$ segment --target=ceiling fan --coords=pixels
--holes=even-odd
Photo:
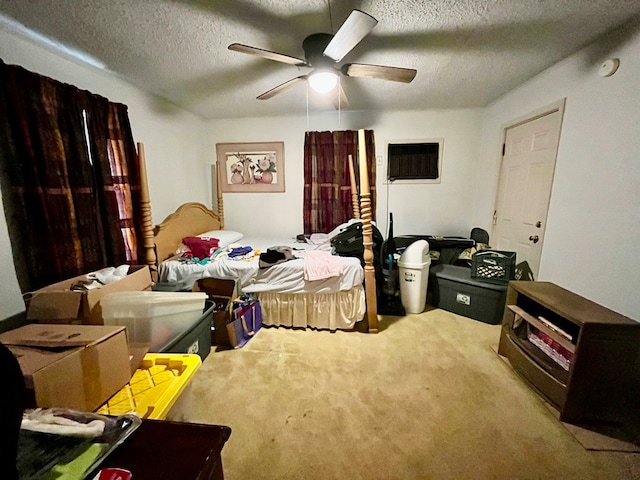
[[[335,34],[319,33],[311,34],[305,38],[302,45],[305,55],[304,59],[294,57],[271,51],[237,43],[229,45],[229,50],[256,55],[272,60],[301,67],[307,67],[313,69],[309,74],[298,76],[273,88],[258,96],[257,99],[264,100],[269,99],[296,84],[303,81],[308,81],[311,88],[321,93],[327,93],[338,85],[340,99],[336,106],[347,103],[346,97],[338,79],[339,75],[350,77],[366,77],[398,82],[410,83],[418,72],[414,69],[358,63],[338,64],[378,23],[376,19],[367,13],[354,9]]]

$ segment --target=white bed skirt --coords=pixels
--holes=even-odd
[[[321,294],[314,293],[304,294],[288,294],[268,292],[261,292],[258,297],[261,305],[263,325],[326,329],[333,331],[352,329],[356,322],[363,319],[366,309],[365,293],[363,285],[358,285],[347,291]]]

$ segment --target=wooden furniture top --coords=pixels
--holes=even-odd
[[[222,480],[223,476],[220,452],[231,434],[231,427],[145,419],[135,432],[104,461],[101,467],[123,468],[130,471],[134,480]]]
[[[536,302],[578,325],[591,324],[610,324],[634,326],[640,327],[640,323],[629,318],[550,282],[528,281],[511,281],[508,286],[518,292],[532,299]]]

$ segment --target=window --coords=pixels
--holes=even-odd
[[[416,181],[414,183],[440,183],[443,139],[430,139],[428,140],[396,141],[388,143],[387,156],[387,181],[394,182],[399,180],[406,181]]]
[[[356,188],[359,183],[359,164],[358,160],[359,140],[359,131],[309,131],[305,132],[304,161],[303,224],[305,234],[330,232],[336,227],[354,217],[354,210],[349,170],[349,156],[352,156],[356,179]],[[375,143],[373,130],[364,130],[365,136],[372,220],[375,220],[376,202],[376,176]]]
[[[0,172],[1,194],[18,282],[23,292],[32,291],[52,283],[106,267],[138,262],[141,248],[141,229],[135,213],[140,211],[140,187],[138,163],[126,105],[114,103],[101,96],[0,61],[0,158],[2,165]]]

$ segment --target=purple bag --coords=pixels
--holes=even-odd
[[[242,348],[258,331],[262,325],[262,315],[260,303],[257,301],[252,301],[240,306],[233,310],[232,321],[226,325],[230,343],[235,348]]]

